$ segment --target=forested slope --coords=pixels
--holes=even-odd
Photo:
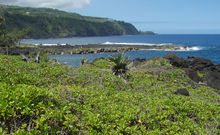
[[[82,16],[78,14],[74,13],[70,13],[62,11],[56,9],[42,8],[34,8],[24,7],[10,6],[0,5],[0,15],[5,18],[7,30],[11,31],[15,30],[30,29],[30,31],[26,38],[41,38],[60,37],[83,36],[99,36],[122,35],[129,35],[138,34],[137,29],[131,24],[121,21],[112,20],[112,19],[92,17]]]

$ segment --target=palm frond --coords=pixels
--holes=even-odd
[[[122,75],[126,74],[129,69],[128,68],[128,61],[129,57],[124,58],[124,54],[122,53],[117,54],[119,55],[110,55],[112,56],[108,59],[115,64],[114,65],[112,68],[112,71],[114,75]]]

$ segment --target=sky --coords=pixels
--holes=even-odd
[[[56,8],[70,12],[75,12],[83,15],[108,18],[125,21],[133,24],[138,30],[147,31],[153,31],[160,34],[220,34],[220,0],[0,0],[0,3],[6,4],[10,4],[23,6],[40,7],[47,7]]]

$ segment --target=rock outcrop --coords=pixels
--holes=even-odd
[[[195,82],[198,83],[202,80],[199,76],[197,72],[195,70],[187,68],[188,69],[185,69],[186,76],[187,74],[189,78]]]
[[[207,85],[213,88],[220,90],[220,64],[215,64],[210,60],[204,58],[196,57],[189,57],[186,59],[181,58],[183,57],[179,57],[172,53],[168,53],[164,58],[168,59],[172,65],[176,67],[183,68],[186,72],[190,79],[198,83],[199,82],[201,81],[201,78],[198,76],[197,71],[201,72],[206,74],[206,78],[205,78],[207,82]]]
[[[206,78],[207,82],[207,85],[213,88],[218,89],[220,90],[220,72],[216,72],[215,70],[215,72],[211,71],[209,71]]]
[[[185,63],[184,63],[187,68],[194,69],[196,71],[203,71],[207,72],[208,71],[213,70],[213,69],[215,65],[211,62],[213,61],[204,58],[196,57],[188,57],[185,61]]]
[[[186,66],[184,59],[181,57],[179,57],[172,53],[168,53],[164,58],[168,59],[173,66],[180,67],[182,68]]]
[[[175,91],[174,94],[179,95],[190,96],[189,91],[188,93],[187,89],[183,88],[184,89],[177,89],[176,93]]]

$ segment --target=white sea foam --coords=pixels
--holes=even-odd
[[[195,47],[191,46],[187,46],[185,47],[181,47],[179,48],[181,49],[176,51],[195,51],[202,50],[202,48],[198,47],[193,46]]]
[[[108,41],[104,43],[101,44],[108,45],[144,45],[153,46],[158,44],[144,43],[126,43],[120,42],[122,43],[118,42],[108,42]]]
[[[192,47],[188,46],[186,47],[181,47],[178,49],[150,49],[148,50],[162,51],[198,51],[203,49],[198,47]]]
[[[106,45],[139,45],[154,46],[177,46],[180,48],[176,49],[148,49],[151,50],[166,51],[195,51],[202,50],[202,48],[193,46],[183,46],[175,45],[171,43],[163,43],[159,44],[145,43],[126,43],[120,42],[122,43],[118,42],[106,42],[101,44]]]
[[[33,45],[37,45],[50,46],[63,45],[67,45],[65,44],[35,44]]]
[[[108,42],[108,41],[104,43],[101,44],[106,45],[140,45],[153,46],[161,46],[170,45],[174,45],[171,43],[163,43],[159,44],[147,43],[133,43],[119,42]]]

